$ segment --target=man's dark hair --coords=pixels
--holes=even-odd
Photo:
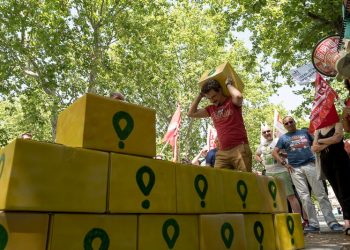
[[[206,94],[211,90],[213,90],[217,92],[221,89],[221,85],[220,84],[217,80],[211,79],[207,81],[202,85],[201,89],[201,93]]]

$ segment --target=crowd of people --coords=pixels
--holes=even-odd
[[[278,138],[274,139],[271,128],[266,125],[261,131],[264,141],[257,149],[255,155],[255,160],[264,166],[265,174],[282,180],[284,184],[288,201],[293,212],[300,213],[304,221],[304,232],[320,232],[320,226],[314,204],[311,198],[312,193],[318,202],[326,223],[332,231],[343,231],[346,235],[350,235],[350,189],[347,184],[350,179],[350,159],[343,141],[343,130],[350,133],[350,99],[345,102],[346,106],[338,122],[316,130],[312,135],[305,129],[297,129],[297,123],[292,116],[283,117],[283,124],[287,132]],[[209,164],[207,158],[209,148],[203,148],[193,160],[192,164],[208,166],[212,165],[216,168],[226,168],[238,171],[252,172],[252,153],[250,149],[242,114],[243,95],[235,86],[232,79],[228,77],[225,83],[229,96],[224,95],[223,86],[217,81],[212,79],[208,80],[202,85],[201,90],[189,108],[188,116],[194,118],[205,118],[210,117],[217,131],[218,146],[215,150],[214,163]],[[317,169],[323,174],[333,189],[342,209],[344,226],[339,224],[332,211],[332,206],[328,198],[327,190],[319,176]],[[205,96],[211,104],[204,108],[199,108],[199,104]],[[350,93],[350,81],[345,79],[345,86]]]

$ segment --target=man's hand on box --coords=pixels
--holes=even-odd
[[[226,87],[228,85],[232,85],[233,83],[233,81],[231,77],[229,76],[228,76],[225,82]]]

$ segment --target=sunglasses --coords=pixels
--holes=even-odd
[[[290,120],[292,121],[288,121],[284,123],[285,126],[290,125],[294,123],[294,121]]]
[[[263,131],[262,134],[266,134],[272,132],[269,130],[265,131]]]

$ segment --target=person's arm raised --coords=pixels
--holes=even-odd
[[[233,81],[231,77],[228,77],[225,82],[226,85],[229,93],[230,93],[232,100],[233,104],[234,104],[239,107],[241,107],[243,102],[243,97],[241,92],[233,86]]]
[[[192,118],[200,118],[209,117],[209,116],[208,112],[204,109],[198,109],[198,106],[201,100],[204,96],[201,92],[192,103],[188,112],[188,116]]]

